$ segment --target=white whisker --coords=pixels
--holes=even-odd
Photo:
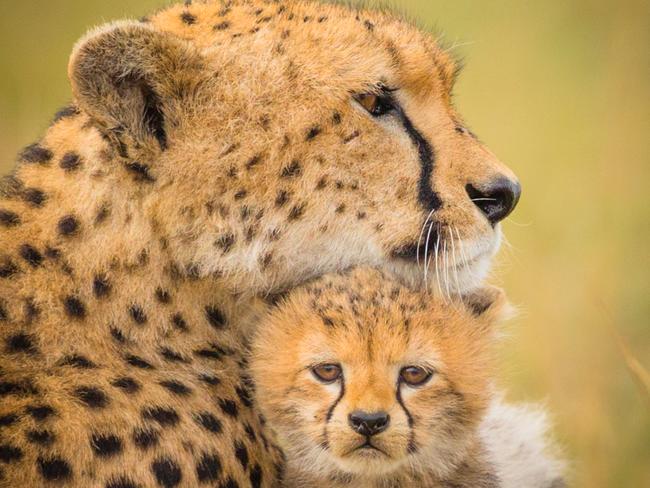
[[[428,252],[431,233],[434,225],[433,223],[434,222],[430,223],[426,241],[425,244],[425,256],[424,271],[424,275],[425,289],[428,289],[427,282],[428,278],[429,258]]]
[[[441,284],[440,280],[439,263],[439,251],[440,237],[440,233],[438,229],[437,236],[437,241],[435,247],[435,267],[436,279],[440,296],[443,296],[443,293]]]
[[[418,242],[416,253],[416,259],[418,267],[420,263],[420,255],[419,257],[422,237],[424,233],[426,226],[429,221],[435,210],[436,209],[432,209],[429,214],[428,214],[422,227]]]
[[[445,286],[448,300],[452,299],[451,298],[450,293],[449,282],[449,267],[448,258],[447,245],[447,241],[445,240],[443,244],[444,244],[443,251],[443,262],[445,273]]]
[[[451,228],[447,228],[449,235],[450,239],[452,248],[452,255],[454,270],[454,276],[456,284],[456,290],[457,292],[461,289],[458,274],[458,263],[456,257],[454,238]]]

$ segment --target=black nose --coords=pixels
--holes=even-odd
[[[466,191],[471,200],[481,211],[493,225],[506,218],[515,208],[519,200],[521,193],[521,187],[518,181],[511,180],[503,177],[494,180],[485,187],[480,189],[470,184],[466,185]]]
[[[379,412],[371,413],[360,411],[354,411],[349,416],[349,424],[355,432],[365,436],[372,436],[380,433],[387,429],[390,421],[390,416],[384,412]]]

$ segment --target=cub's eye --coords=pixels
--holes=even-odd
[[[430,380],[433,374],[433,373],[423,368],[415,366],[410,366],[402,368],[400,372],[400,377],[402,381],[410,386],[420,386],[424,384]]]
[[[355,100],[373,116],[378,117],[386,114],[392,111],[394,107],[391,97],[387,94],[377,94],[368,93],[364,94],[355,95]]]
[[[336,364],[319,364],[321,365],[314,366],[311,370],[313,375],[320,381],[324,383],[331,383],[335,381],[340,378],[342,374],[342,370],[340,366]]]

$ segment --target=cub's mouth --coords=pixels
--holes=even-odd
[[[368,457],[374,457],[381,456],[390,457],[384,450],[377,446],[373,444],[369,438],[365,440],[365,442],[353,448],[348,454],[360,455]]]

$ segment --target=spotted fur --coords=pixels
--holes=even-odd
[[[175,4],[140,21],[115,22],[91,31],[74,48],[68,68],[74,103],[58,112],[43,138],[21,152],[15,171],[0,186],[0,486],[171,487],[211,483],[223,487],[274,486],[282,472],[283,458],[251,402],[243,376],[242,336],[257,306],[256,295],[274,294],[319,275],[360,264],[376,264],[417,282],[422,273],[415,263],[423,225],[431,224],[426,242],[453,243],[465,252],[465,261],[441,260],[459,289],[475,286],[498,244],[499,227],[491,224],[466,191],[467,184],[480,189],[499,177],[515,178],[474,136],[456,130],[463,122],[450,102],[455,63],[431,37],[391,15],[307,1],[234,0]],[[356,102],[354,94],[383,93],[390,87],[395,110],[377,119]]]

